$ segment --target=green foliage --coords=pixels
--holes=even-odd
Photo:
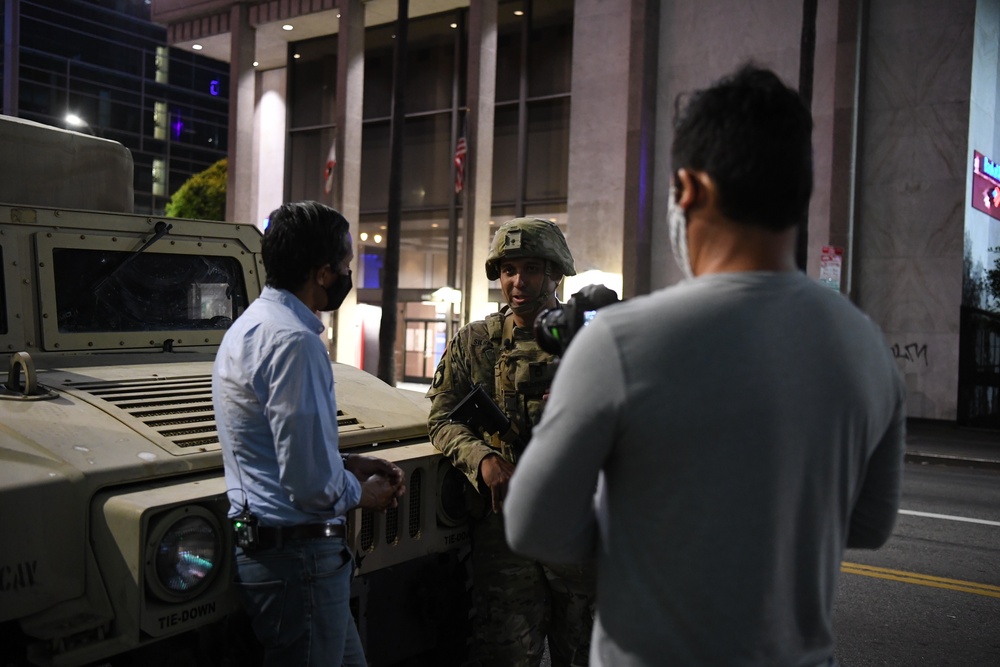
[[[172,196],[165,208],[165,216],[170,217],[223,221],[225,216],[227,176],[227,161],[224,157],[205,170],[190,177]]]
[[[994,267],[986,272],[985,283],[985,288],[988,294],[1000,303],[1000,259],[994,260]],[[1000,252],[1000,247],[989,248],[989,252]]]

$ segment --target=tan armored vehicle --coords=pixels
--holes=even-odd
[[[232,539],[220,452],[210,395],[211,361],[226,329],[261,291],[260,232],[253,226],[35,206],[30,203],[0,204],[0,553],[0,665],[171,664],[221,664],[222,651],[237,642],[224,631],[238,607],[230,584]],[[426,440],[427,404],[353,367],[335,366],[341,449],[364,450],[395,461],[408,473],[408,490],[398,509],[383,514],[356,510],[349,519],[357,566],[352,603],[371,663],[384,666],[429,650],[440,650],[438,661],[462,648],[461,620],[466,618],[461,557],[467,537],[463,522],[462,479]],[[10,139],[0,132],[0,145],[9,156]],[[91,138],[75,135],[67,140],[77,144]]]

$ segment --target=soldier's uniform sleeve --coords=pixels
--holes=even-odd
[[[426,395],[431,401],[428,425],[431,441],[473,485],[475,489],[483,490],[479,474],[479,467],[483,458],[489,454],[498,452],[485,443],[482,437],[465,424],[449,420],[448,415],[476,384],[476,377],[482,375],[482,369],[476,369],[489,361],[483,355],[489,343],[484,326],[478,326],[482,322],[464,326],[450,341],[435,372],[432,384]],[[485,387],[491,393],[492,387]]]

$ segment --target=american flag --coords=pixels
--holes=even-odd
[[[324,166],[324,192],[329,195],[332,192],[334,184],[334,177],[336,162],[336,139],[334,139],[329,150],[326,162]]]
[[[458,138],[454,157],[455,171],[455,193],[460,194],[464,187],[464,166],[467,154],[467,145],[464,135]]]

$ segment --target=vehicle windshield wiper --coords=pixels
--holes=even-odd
[[[121,263],[94,285],[92,291],[96,293],[111,279],[135,259],[137,255],[143,252],[166,235],[172,229],[172,225],[161,220],[157,222],[154,228],[154,235],[139,248],[126,257]]]

